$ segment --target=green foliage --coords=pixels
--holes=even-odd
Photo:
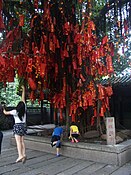
[[[91,17],[94,21],[95,19],[95,17],[96,19],[99,15],[102,9],[105,5],[105,0],[93,0],[92,3],[92,16]]]
[[[16,81],[13,83],[8,83],[5,90],[5,88],[2,88],[1,91],[1,96],[0,101],[4,101],[8,107],[8,105],[11,106],[16,106],[19,100],[20,100],[20,96],[18,94],[17,96],[16,90],[17,82]]]
[[[3,85],[3,83],[0,83],[0,103],[3,102],[7,103],[6,104],[6,106],[15,107],[21,99],[21,90],[20,88],[23,83],[23,79],[22,78],[20,79],[15,78],[15,81],[11,83],[9,83],[6,85],[6,89]],[[34,103],[32,103],[28,98],[27,100],[27,106],[38,107],[40,106],[38,102],[38,100],[34,101]],[[3,119],[2,118],[0,122],[4,122],[3,121]],[[5,119],[4,119],[5,122],[7,120]]]
[[[122,54],[122,53],[122,48],[117,49],[116,47],[115,52],[113,63],[115,71],[116,74],[118,75],[122,73],[125,69],[130,68],[131,58],[131,45],[130,43],[126,49],[125,53]],[[121,53],[119,53],[120,51]]]

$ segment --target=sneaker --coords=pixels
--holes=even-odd
[[[80,141],[76,140],[76,144],[77,143]]]
[[[58,157],[60,157],[60,154],[55,155]]]
[[[74,140],[72,140],[71,143],[74,143]]]
[[[56,144],[51,143],[51,145],[53,148]]]

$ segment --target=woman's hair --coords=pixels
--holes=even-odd
[[[25,103],[22,101],[20,101],[16,107],[16,111],[18,112],[18,116],[21,121],[22,121],[22,117],[24,117],[25,111]]]

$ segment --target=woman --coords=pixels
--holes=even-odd
[[[24,164],[26,160],[25,145],[24,140],[24,136],[26,133],[26,129],[25,125],[26,121],[26,114],[25,97],[25,88],[26,87],[22,86],[22,96],[21,100],[16,107],[16,109],[10,111],[6,111],[5,108],[3,111],[5,115],[13,115],[15,122],[14,126],[13,127],[13,132],[15,136],[16,143],[18,152],[18,159],[17,157],[16,163],[22,161]]]
[[[74,143],[74,142],[78,143],[78,139],[79,135],[80,135],[79,130],[75,123],[76,122],[72,122],[72,123],[70,127],[70,134],[69,138],[70,138],[72,143]]]

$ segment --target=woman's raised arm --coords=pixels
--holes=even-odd
[[[25,104],[25,86],[23,84],[22,89],[22,93],[21,102],[22,100]]]

